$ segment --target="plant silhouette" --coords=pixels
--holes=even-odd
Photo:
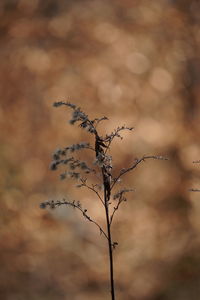
[[[102,204],[105,214],[106,229],[88,214],[88,210],[82,207],[81,201],[69,201],[65,199],[47,201],[40,204],[41,209],[49,206],[52,208],[63,205],[67,205],[79,210],[86,219],[98,227],[100,233],[104,236],[107,241],[108,248],[110,281],[111,300],[115,299],[114,267],[113,252],[118,244],[116,241],[113,241],[111,228],[117,211],[122,203],[127,200],[126,194],[135,190],[128,188],[123,188],[114,192],[115,185],[120,182],[122,176],[136,168],[141,163],[148,159],[153,159],[168,160],[165,157],[152,155],[148,156],[144,156],[138,159],[135,159],[133,163],[130,167],[121,169],[119,173],[114,177],[113,173],[112,156],[110,155],[111,145],[114,139],[117,138],[123,139],[121,133],[125,130],[132,131],[133,127],[122,126],[115,129],[111,133],[104,136],[101,136],[99,132],[98,125],[102,122],[109,119],[106,117],[91,119],[77,106],[68,102],[55,102],[54,107],[65,106],[71,108],[72,112],[72,117],[69,122],[72,125],[76,124],[93,136],[94,140],[93,144],[82,142],[68,146],[62,149],[57,149],[53,154],[53,160],[50,166],[50,170],[57,170],[60,165],[64,165],[68,168],[64,173],[60,174],[60,179],[73,178],[77,180],[78,182],[77,188],[86,188],[96,194],[96,197]],[[76,159],[75,152],[85,149],[92,150],[91,162],[90,167],[87,162]],[[89,176],[95,177],[93,176],[100,173],[101,183],[90,184]]]

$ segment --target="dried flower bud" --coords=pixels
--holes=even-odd
[[[64,104],[63,103],[62,101],[59,102],[54,102],[53,105],[54,107],[58,107]]]
[[[66,178],[66,173],[62,173],[61,175],[60,173],[60,179],[63,180]]]
[[[58,162],[56,161],[52,161],[50,165],[50,170],[54,170],[52,171],[57,170],[57,168]]]
[[[47,208],[46,207],[46,202],[45,204],[44,202],[40,204],[40,208],[43,209]]]

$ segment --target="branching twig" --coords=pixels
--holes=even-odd
[[[95,129],[96,129],[98,124],[102,121],[104,120],[108,120],[108,118],[104,116],[105,117],[93,119],[96,121]]]
[[[117,177],[113,179],[113,184],[112,182],[111,189],[112,189],[116,183],[120,178],[121,177],[125,174],[137,167],[138,164],[139,166],[139,164],[147,159],[156,159],[163,160],[167,160],[169,159],[161,156],[143,156],[142,158],[138,159],[137,158],[135,162],[131,167],[124,169],[122,169],[120,173]]]
[[[50,208],[55,208],[57,206],[66,205],[73,206],[71,207],[76,208],[81,211],[84,217],[89,221],[93,223],[99,228],[100,232],[100,234],[103,234],[108,241],[108,237],[107,235],[100,225],[90,217],[87,213],[87,209],[83,209],[79,201],[75,202],[76,201],[66,201],[64,198],[63,201],[57,200],[58,201],[51,200],[53,201],[47,201],[40,204],[40,207],[44,209],[48,206],[52,207]]]
[[[114,208],[110,218],[110,226],[111,226],[114,216],[117,210],[118,210],[121,203],[127,201],[127,198],[123,196],[125,194],[123,193],[134,191],[133,189],[123,189],[121,190],[113,196],[114,201],[116,199],[118,199],[117,204]]]
[[[122,126],[120,127],[119,127],[115,130],[109,135],[106,135],[105,139],[103,140],[106,142],[108,142],[107,149],[105,151],[105,155],[107,151],[109,149],[112,142],[115,137],[118,137],[122,139],[122,136],[118,133],[123,130],[129,130],[131,131],[135,128],[131,127]]]
[[[123,201],[121,198],[121,196],[118,200],[117,206],[114,207],[113,212],[110,218],[110,226],[111,226],[113,219],[114,216],[116,211],[118,210],[120,205]]]
[[[82,182],[81,185],[77,186],[79,187],[83,186],[81,187],[87,187],[87,188],[95,193],[96,193],[96,194],[104,206],[104,204],[103,200],[97,190],[95,190],[95,188],[88,185],[87,186],[86,179],[85,181],[82,177],[80,180]]]

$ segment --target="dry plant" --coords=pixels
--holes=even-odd
[[[133,188],[123,188],[113,192],[116,185],[121,181],[121,177],[127,173],[133,170],[140,164],[146,160],[151,159],[167,160],[168,159],[161,156],[149,155],[134,160],[133,164],[130,167],[124,168],[114,177],[113,173],[112,156],[110,155],[111,145],[114,139],[118,138],[122,139],[121,133],[125,130],[132,131],[134,128],[124,126],[118,127],[112,132],[103,136],[100,135],[98,125],[103,121],[108,120],[107,117],[97,118],[92,120],[77,106],[68,102],[55,102],[54,107],[65,106],[72,109],[72,117],[69,123],[73,125],[76,123],[94,137],[94,145],[84,142],[79,143],[68,146],[62,149],[57,149],[53,154],[53,160],[50,166],[50,170],[57,170],[60,165],[65,165],[67,169],[64,173],[60,174],[60,179],[73,178],[77,180],[78,182],[77,188],[86,188],[92,191],[96,196],[97,200],[101,202],[105,215],[106,229],[88,214],[88,210],[83,207],[80,201],[69,201],[65,199],[48,201],[41,203],[40,207],[43,208],[49,207],[54,208],[63,205],[70,206],[80,211],[86,219],[97,226],[100,232],[107,241],[108,248],[110,279],[110,285],[111,299],[114,300],[115,298],[114,271],[113,252],[118,244],[117,242],[113,241],[111,228],[117,211],[123,202],[127,200],[126,193],[133,192]],[[90,165],[86,162],[79,159],[74,156],[75,152],[79,151],[84,149],[88,149],[94,153],[91,157]],[[101,181],[97,183],[90,183],[99,176],[100,176]]]

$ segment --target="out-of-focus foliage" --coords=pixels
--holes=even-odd
[[[92,117],[106,116],[110,119],[102,129],[102,133],[109,133],[119,125],[135,126],[134,132],[125,134],[123,141],[116,141],[113,150],[115,170],[129,166],[135,158],[146,154],[165,155],[171,158],[169,162],[148,161],[124,179],[125,185],[136,190],[119,212],[114,225],[114,239],[120,243],[115,252],[115,276],[118,299],[157,300],[180,300],[198,299],[200,292],[200,195],[187,190],[193,187],[199,188],[199,167],[191,162],[200,158],[199,138],[200,134],[200,55],[200,3],[194,0],[159,0],[151,1],[111,0],[78,1],[52,0],[0,0],[1,69],[0,74],[1,87],[0,122],[1,129],[0,160],[1,169],[0,176],[1,191],[0,246],[0,289],[1,299],[9,300],[42,299],[54,300],[63,299],[81,300],[88,299],[108,299],[107,249],[104,241],[97,231],[72,209],[64,208],[48,211],[39,210],[39,203],[49,199],[55,199],[68,196],[82,201],[92,216],[96,216],[99,222],[104,222],[99,205],[92,194],[75,189],[73,181],[59,181],[55,173],[49,171],[48,167],[53,150],[57,147],[63,147],[81,141],[88,141],[89,137],[83,131],[68,124],[69,115],[65,109],[53,109],[52,102],[69,100],[81,106]],[[89,152],[85,156],[90,159]]]

